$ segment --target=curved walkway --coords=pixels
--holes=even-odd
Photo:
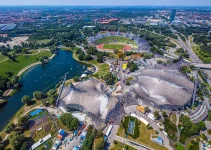
[[[41,62],[38,62],[31,64],[27,66],[21,70],[19,71],[20,72],[16,75],[19,76],[24,72],[30,68],[36,65],[41,64],[43,64]],[[53,58],[55,55],[54,53],[49,59],[48,57],[49,60]]]
[[[41,62],[36,62],[38,63],[34,63],[28,66],[27,66],[20,71],[18,71],[20,72],[16,75],[19,76],[24,72],[30,68],[36,65],[41,64]]]

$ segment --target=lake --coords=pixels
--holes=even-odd
[[[68,71],[67,79],[73,78],[74,76],[78,76],[80,77],[83,73],[83,72],[87,70],[87,67],[82,64],[81,64],[72,57],[72,52],[70,51],[64,51],[60,50],[58,53],[49,63],[35,66],[26,71],[21,78],[20,81],[23,85],[13,96],[8,99],[8,102],[4,107],[0,108],[0,130],[2,130],[5,125],[7,125],[8,122],[23,105],[21,101],[21,100],[24,95],[28,95],[32,97],[34,91],[42,91],[46,90],[46,92],[50,89],[54,88],[56,84],[60,82],[61,81],[61,77],[65,75]]]

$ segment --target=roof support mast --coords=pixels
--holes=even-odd
[[[60,87],[59,94],[57,98],[56,105],[57,108],[58,106],[61,94],[65,84],[66,78],[67,73],[68,74],[67,72],[64,76],[64,78],[61,86]]]

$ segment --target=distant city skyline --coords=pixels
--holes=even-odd
[[[26,0],[10,0],[4,1],[6,0],[0,0],[1,1],[0,5],[13,5],[11,6],[18,5],[84,5],[82,6],[89,5],[111,5],[120,6],[122,5],[127,6],[131,5],[142,6],[211,6],[211,0],[147,0],[149,1],[145,0],[38,0],[34,1]]]

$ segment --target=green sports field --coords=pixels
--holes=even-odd
[[[102,48],[106,49],[110,49],[123,50],[123,45],[115,44],[104,44],[104,47]]]

